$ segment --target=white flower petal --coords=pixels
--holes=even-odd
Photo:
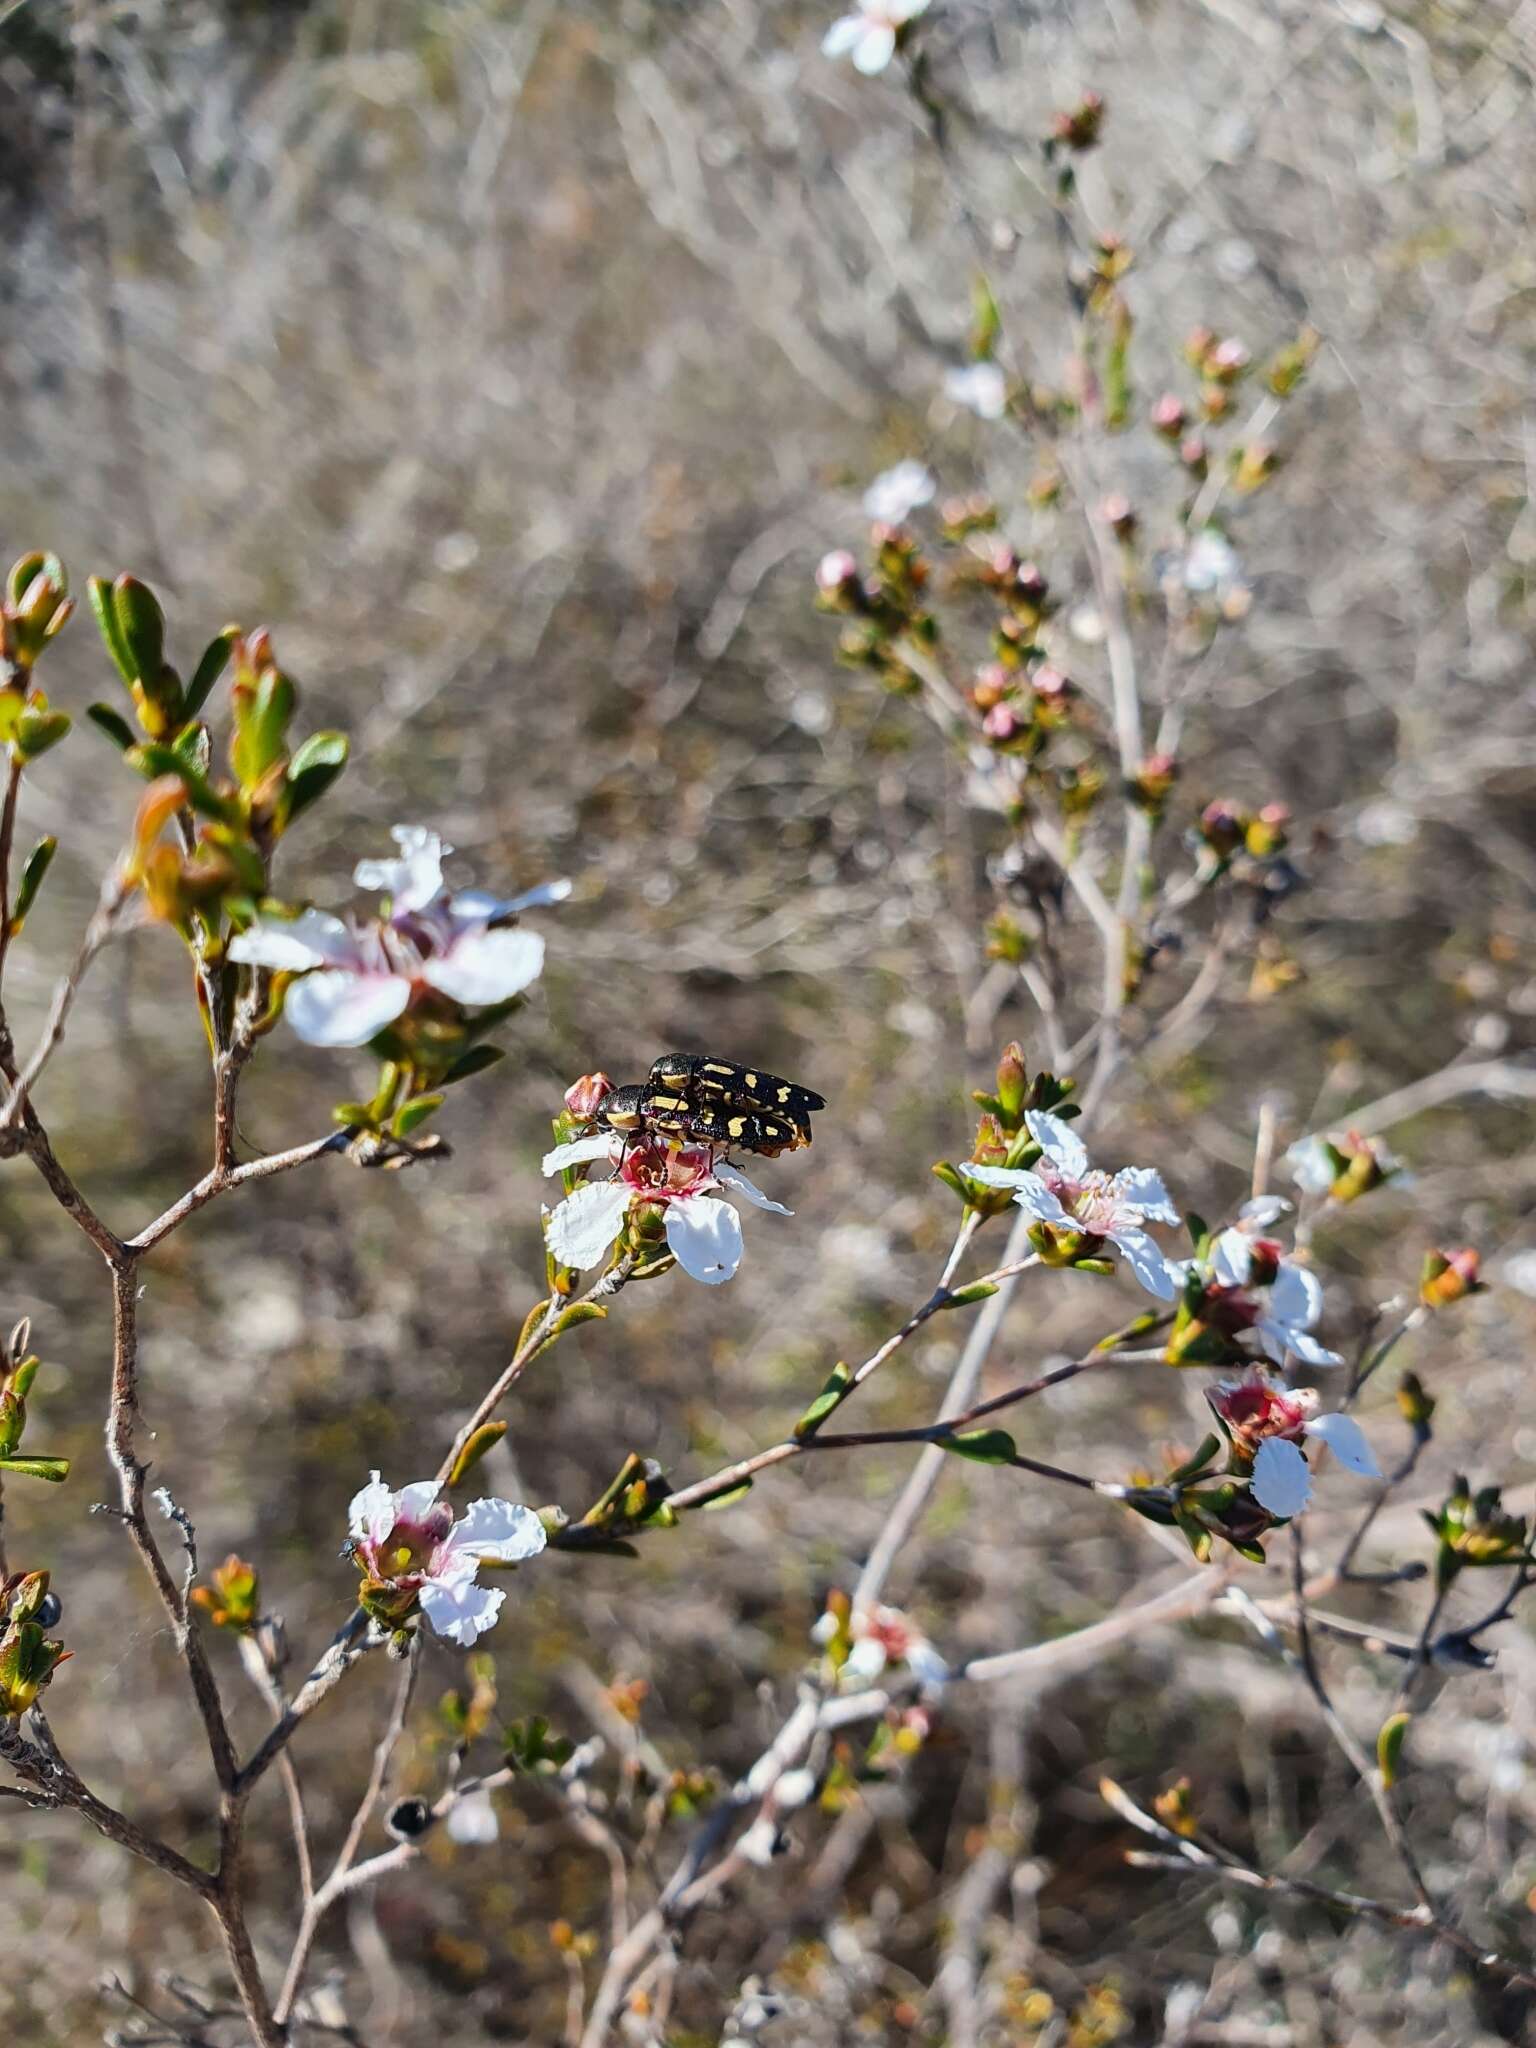
[[[961,1170],[984,1184],[1013,1190],[1015,1202],[1037,1221],[1071,1225],[1073,1221],[1057,1196],[1036,1173],[1025,1170],[962,1163]]]
[[[548,1222],[547,1241],[551,1253],[563,1264],[584,1270],[601,1263],[623,1226],[632,1191],[620,1181],[607,1181],[579,1187],[555,1208]]]
[[[1137,1208],[1145,1221],[1178,1225],[1182,1220],[1158,1171],[1149,1168],[1127,1167],[1114,1175],[1114,1187],[1119,1196]]]
[[[937,1691],[946,1685],[952,1674],[945,1660],[930,1642],[921,1638],[910,1644],[905,1661],[909,1670],[926,1690]]]
[[[1251,1485],[1252,1495],[1268,1512],[1282,1519],[1289,1519],[1305,1508],[1311,1496],[1311,1479],[1305,1460],[1297,1446],[1283,1439],[1272,1438],[1261,1443],[1255,1457]]]
[[[708,1195],[694,1194],[666,1203],[665,1228],[668,1246],[685,1272],[705,1284],[720,1284],[735,1275],[743,1250],[741,1224],[736,1212],[729,1204]]]
[[[899,524],[910,516],[912,511],[930,502],[938,486],[932,472],[920,461],[910,457],[878,475],[867,488],[862,501],[863,510],[870,519],[889,524]]]
[[[400,1489],[395,1497],[396,1520],[420,1524],[436,1505],[442,1489],[436,1480],[428,1480],[410,1484]]]
[[[1267,1356],[1277,1364],[1284,1364],[1290,1350],[1291,1330],[1272,1317],[1261,1317],[1254,1326],[1256,1336]]]
[[[471,1577],[445,1582],[429,1581],[422,1587],[419,1598],[421,1610],[436,1633],[465,1647],[471,1646],[480,1635],[494,1625],[505,1599],[503,1589],[482,1587]]]
[[[541,974],[546,944],[539,934],[519,929],[472,930],[455,940],[444,955],[426,961],[420,969],[421,977],[452,1000],[468,1005],[486,1005],[500,1002],[521,992]]]
[[[390,833],[402,852],[399,859],[363,860],[354,869],[354,881],[358,887],[390,896],[392,915],[424,909],[442,890],[442,858],[453,849],[443,843],[435,832],[421,826],[395,826]]]
[[[766,1196],[738,1169],[722,1161],[713,1168],[715,1180],[759,1209],[788,1216],[794,1214],[791,1210]]]
[[[370,1473],[370,1483],[355,1494],[349,1504],[348,1517],[349,1534],[354,1538],[380,1542],[387,1536],[396,1519],[394,1491],[382,1481],[378,1470]]]
[[[847,54],[862,37],[866,26],[864,18],[861,14],[850,14],[835,21],[825,33],[821,46],[823,54],[830,57],[839,57]]]
[[[1068,1123],[1055,1115],[1045,1112],[1028,1111],[1025,1115],[1026,1127],[1052,1166],[1071,1179],[1079,1180],[1089,1171],[1090,1163],[1087,1149]]]
[[[1320,1318],[1323,1308],[1323,1295],[1321,1284],[1310,1270],[1288,1261],[1282,1261],[1270,1290],[1270,1312],[1276,1321],[1291,1328],[1303,1330],[1312,1328]]]
[[[361,974],[340,968],[324,968],[293,984],[287,992],[283,1011],[292,1027],[305,1042],[322,1047],[362,1046],[405,1011],[411,998],[411,983],[402,976]]]
[[[872,1680],[882,1675],[888,1661],[887,1652],[881,1640],[877,1636],[869,1635],[861,1638],[854,1644],[842,1668],[841,1675],[863,1680]]]
[[[1284,1198],[1276,1196],[1255,1197],[1244,1203],[1238,1212],[1239,1220],[1255,1230],[1262,1231],[1277,1222],[1292,1209],[1293,1205]]]
[[[887,67],[895,53],[896,43],[896,29],[887,23],[874,22],[867,25],[864,33],[852,49],[852,60],[856,69],[865,75],[876,75]]]
[[[525,1505],[490,1496],[470,1503],[445,1538],[445,1548],[507,1563],[523,1561],[536,1555],[546,1547],[547,1535],[538,1515]]]
[[[282,971],[304,971],[318,966],[350,964],[356,962],[357,950],[353,936],[341,919],[310,909],[292,920],[257,920],[248,931],[237,935],[229,944],[228,957],[237,962]]]
[[[1222,1285],[1242,1288],[1248,1281],[1252,1265],[1252,1243],[1242,1231],[1234,1228],[1220,1233],[1212,1248],[1210,1263],[1213,1278]]]
[[[449,916],[455,923],[484,925],[513,917],[528,909],[556,904],[570,897],[573,885],[569,879],[562,878],[543,883],[508,899],[497,898],[491,891],[473,888],[455,892],[447,901],[445,907]]]
[[[1110,1241],[1123,1253],[1136,1278],[1146,1290],[1163,1300],[1173,1299],[1177,1290],[1177,1283],[1165,1256],[1149,1235],[1140,1230],[1121,1228],[1108,1233]]]
[[[1336,1170],[1322,1139],[1313,1135],[1290,1147],[1285,1156],[1285,1163],[1298,1186],[1308,1193],[1326,1193],[1336,1177]]]
[[[581,1164],[599,1160],[618,1160],[624,1142],[616,1133],[600,1132],[562,1143],[543,1156],[540,1170],[547,1176]]]
[[[944,378],[944,394],[954,403],[970,409],[982,420],[994,420],[1001,417],[1006,407],[1006,380],[1000,367],[992,361],[981,361],[961,367],[951,367]]]
[[[930,0],[882,0],[881,11],[892,22],[903,24],[921,15],[928,7]]]
[[[1291,1351],[1305,1364],[1316,1367],[1337,1367],[1344,1362],[1341,1355],[1326,1348],[1308,1332],[1291,1326],[1286,1333]]]
[[[1345,1413],[1331,1413],[1319,1416],[1303,1425],[1304,1433],[1323,1441],[1346,1469],[1366,1477],[1381,1477],[1380,1470],[1366,1435],[1357,1421]]]
[[[498,1818],[489,1792],[481,1789],[465,1794],[453,1804],[448,1813],[445,1824],[447,1835],[456,1843],[466,1846],[483,1846],[497,1841],[500,1832]]]

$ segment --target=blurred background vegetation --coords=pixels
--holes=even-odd
[[[183,655],[228,620],[269,624],[313,722],[351,731],[354,766],[286,853],[289,889],[331,907],[395,820],[431,821],[489,886],[575,878],[512,1058],[444,1115],[451,1163],[367,1178],[334,1161],[228,1200],[152,1261],[143,1333],[155,1470],[195,1512],[205,1556],[248,1555],[306,1658],[345,1612],[344,1505],[372,1464],[400,1482],[435,1464],[446,1423],[491,1380],[540,1284],[538,1158],[565,1082],[595,1065],[635,1079],[662,1048],[705,1046],[801,1077],[830,1098],[814,1148],[762,1173],[795,1218],[751,1217],[742,1273],[720,1293],[674,1278],[634,1292],[530,1377],[488,1476],[498,1490],[582,1510],[633,1448],[684,1478],[770,1440],[841,1356],[857,1357],[929,1292],[954,1219],[928,1165],[969,1147],[970,1090],[1011,1035],[1041,1056],[1024,990],[976,1027],[991,826],[912,709],[838,667],[809,590],[822,551],[860,543],[869,477],[906,454],[1013,507],[1008,530],[1066,588],[1085,574],[1075,530],[1023,505],[1030,450],[936,396],[965,346],[975,254],[911,101],[820,57],[821,9],[735,0],[287,0],[287,4],[32,4],[0,10],[0,186],[4,199],[0,534],[92,573],[133,569],[161,590]],[[1243,1193],[1262,1102],[1292,1136],[1445,1066],[1527,1057],[1536,1018],[1532,716],[1536,15],[1528,1],[948,0],[930,22],[936,64],[977,112],[957,142],[1019,344],[1055,377],[1066,330],[1054,228],[1035,191],[1050,111],[1097,87],[1111,112],[1084,201],[1132,244],[1137,390],[1154,399],[1197,320],[1266,352],[1309,321],[1326,337],[1273,484],[1232,522],[1256,601],[1187,728],[1173,834],[1212,796],[1289,803],[1306,887],[1232,960],[1215,1001],[1123,1079],[1095,1149],[1159,1166],[1180,1199],[1218,1215]],[[1104,1767],[1144,1795],[1186,1770],[1209,1822],[1267,1864],[1390,1892],[1368,1809],[1293,1683],[1225,1621],[1142,1644],[1045,1692],[953,1701],[938,1740],[688,1932],[669,2042],[712,2042],[752,1973],[792,2000],[775,2040],[1485,2044],[1526,2038],[1519,2004],[1378,1933],[1123,1869],[1126,1832],[1093,1794]],[[907,1466],[885,1451],[794,1467],[628,1561],[557,1556],[521,1582],[495,1645],[502,1707],[623,1743],[601,1689],[641,1681],[640,1728],[671,1763],[732,1775],[775,1727],[827,1586],[848,1585]],[[12,1547],[53,1568],[74,1655],[48,1700],[63,1746],[112,1797],[197,1851],[211,1803],[174,1652],[102,1517],[105,1293],[96,1263],[18,1163],[0,1178],[8,1297],[50,1362],[32,1403],[75,1480],[9,1500]],[[329,1927],[365,2041],[558,2040],[568,1985],[548,1924],[602,1929],[604,1866],[535,1788],[506,1803],[496,1848],[448,1845]],[[99,966],[38,1098],[61,1151],[120,1228],[145,1220],[202,1170],[206,1063],[182,955],[146,930]],[[989,1473],[955,1474],[890,1589],[953,1657],[1081,1626],[1164,1566],[1141,1526]],[[5,1815],[0,1881],[17,1938],[0,1997],[10,2039],[73,2044],[111,2020],[95,1978],[207,1972],[207,1928],[165,1886],[62,1817]],[[1332,1340],[1352,1350],[1434,1241],[1480,1243],[1496,1281],[1536,1239],[1528,1110],[1473,1092],[1391,1131],[1416,1173],[1321,1235]],[[1463,1882],[1475,1924],[1526,1947],[1536,1869],[1530,1645],[1511,1629],[1495,1675],[1453,1680],[1406,1796],[1436,1882]],[[1422,1492],[1382,1521],[1395,1557],[1459,1460],[1529,1503],[1536,1444],[1526,1365],[1536,1304],[1502,1283],[1409,1357],[1442,1401]],[[124,837],[138,788],[87,727],[29,777],[26,825],[60,835],[59,863],[10,973],[24,1045]],[[1149,1367],[1031,1408],[1024,1443],[1114,1476],[1199,1432],[1197,1388]],[[368,1067],[281,1034],[258,1062],[242,1103],[251,1148],[314,1136]],[[300,1745],[323,1840],[356,1802],[388,1678],[366,1667]],[[1074,1279],[1023,1292],[994,1358],[995,1383],[1100,1333],[1127,1286]],[[943,1319],[870,1396],[871,1422],[927,1421],[960,1340]],[[1003,1872],[968,1933],[981,1957],[974,2011],[945,1991],[957,1880],[1000,1837]],[[104,659],[79,621],[50,658],[50,692],[73,710],[104,692]],[[1119,478],[1160,545],[1157,451],[1128,439]],[[292,1904],[274,1787],[256,1932]],[[1368,1734],[1384,1677],[1346,1653],[1337,1696]],[[426,1736],[403,1757],[404,1786],[432,1780]],[[1412,1591],[1359,1608],[1414,1626]],[[435,1649],[425,1696],[456,1681]],[[1320,1522],[1356,1503],[1332,1480]]]

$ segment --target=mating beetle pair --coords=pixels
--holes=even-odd
[[[827,1106],[821,1095],[759,1069],[746,1067],[709,1055],[670,1053],[655,1061],[646,1082],[613,1089],[593,1111],[594,1121],[627,1136],[652,1133],[771,1156],[812,1143],[811,1113]]]

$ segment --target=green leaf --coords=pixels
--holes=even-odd
[[[55,557],[49,556],[40,551],[34,551],[20,558],[12,567],[7,577],[6,596],[13,606],[18,605],[33,580],[53,563],[56,580],[62,584],[63,572]]]
[[[470,1472],[506,1434],[509,1425],[504,1421],[485,1423],[470,1435],[449,1473],[448,1486],[457,1487]]]
[[[104,643],[125,684],[131,685],[136,679],[132,655],[117,618],[111,586],[102,577],[90,577],[87,584],[88,599]]]
[[[183,709],[186,718],[194,718],[201,709],[226,667],[233,644],[239,633],[239,627],[228,626],[209,643],[199,660],[186,690]]]
[[[124,573],[115,580],[111,592],[111,606],[120,642],[126,653],[129,679],[152,683],[157,679],[165,661],[164,642],[165,620],[163,611],[153,592],[135,577]]]
[[[431,1117],[442,1105],[444,1098],[441,1092],[417,1096],[404,1103],[396,1112],[391,1125],[393,1136],[405,1137]]]
[[[506,1056],[503,1048],[487,1045],[474,1046],[452,1064],[441,1078],[440,1086],[445,1088],[471,1078],[499,1063]]]
[[[1002,325],[1000,311],[989,282],[984,274],[978,274],[974,281],[972,293],[973,317],[970,341],[972,356],[978,360],[990,359],[994,353]]]
[[[35,1478],[52,1483],[61,1483],[67,1479],[71,1463],[67,1458],[12,1456],[0,1457],[0,1471]]]
[[[1391,1715],[1380,1729],[1377,1740],[1377,1759],[1382,1785],[1390,1789],[1396,1781],[1401,1755],[1412,1715],[1404,1710]]]
[[[601,1304],[592,1302],[575,1302],[559,1314],[552,1327],[552,1335],[558,1336],[586,1322],[607,1319],[608,1309]]]
[[[35,760],[50,750],[66,737],[72,726],[72,721],[67,713],[42,709],[30,704],[21,713],[17,721],[14,743],[19,758],[26,763]]]
[[[1167,1475],[1167,1484],[1174,1485],[1192,1479],[1201,1473],[1218,1455],[1222,1446],[1220,1437],[1214,1434],[1208,1434],[1191,1457]]]
[[[10,929],[13,936],[20,933],[24,922],[36,899],[57,850],[57,839],[50,835],[40,840],[29,855],[20,875]]]
[[[124,752],[136,743],[136,735],[125,719],[113,708],[99,701],[87,707],[86,716]]]
[[[1198,1253],[1203,1242],[1209,1236],[1209,1227],[1203,1218],[1191,1210],[1185,1217],[1185,1227],[1192,1244]]]
[[[792,1433],[796,1439],[803,1439],[813,1435],[822,1422],[835,1411],[850,1390],[853,1372],[846,1362],[837,1361],[823,1388],[795,1424]]]
[[[191,763],[173,747],[155,742],[144,742],[135,746],[129,755],[130,763],[150,781],[164,774],[178,777],[186,789],[188,802],[194,810],[231,826],[238,826],[242,823],[237,806],[217,792]]]
[[[986,1281],[977,1281],[950,1292],[940,1306],[946,1310],[973,1305],[999,1292],[997,1283]]]
[[[1007,1431],[995,1428],[960,1434],[950,1434],[935,1439],[941,1448],[972,1461],[992,1465],[1010,1465],[1017,1454],[1015,1441]]]
[[[349,744],[344,734],[336,732],[322,732],[310,736],[296,751],[288,767],[286,777],[287,796],[285,808],[285,822],[290,824],[322,797],[342,772],[348,759]]]
[[[703,1512],[712,1512],[730,1506],[741,1499],[751,1491],[754,1483],[750,1477],[736,1485],[699,1504]]]

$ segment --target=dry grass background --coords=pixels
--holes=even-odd
[[[857,491],[900,454],[1016,498],[1029,471],[1018,446],[934,402],[944,359],[961,353],[972,258],[917,118],[893,81],[866,83],[819,57],[820,11],[746,3],[35,5],[0,26],[5,236],[0,532],[90,572],[132,568],[161,586],[183,651],[229,618],[270,623],[313,717],[356,738],[344,789],[288,855],[293,889],[330,904],[394,819],[432,819],[485,881],[577,878],[513,1058],[444,1122],[456,1156],[444,1169],[365,1179],[332,1162],[206,1216],[154,1262],[144,1320],[157,1471],[194,1510],[206,1553],[251,1555],[303,1654],[335,1626],[351,1580],[335,1557],[345,1500],[371,1463],[407,1479],[502,1360],[538,1282],[537,1159],[563,1081],[599,1063],[628,1078],[665,1044],[709,1044],[805,1077],[832,1099],[814,1153],[764,1171],[796,1218],[751,1218],[742,1274],[720,1295],[669,1279],[563,1347],[526,1388],[496,1485],[579,1509],[633,1447],[685,1475],[768,1440],[830,1366],[928,1294],[951,1220],[928,1163],[958,1150],[991,1044],[965,1042],[987,832],[913,716],[837,669],[807,590],[820,551],[858,538]],[[1531,685],[1536,10],[1517,4],[954,4],[934,15],[934,47],[995,131],[961,147],[971,203],[1019,231],[998,278],[1043,365],[1061,348],[1056,253],[1024,175],[1051,108],[1096,85],[1112,109],[1086,201],[1137,246],[1138,359],[1150,393],[1196,319],[1268,346],[1308,319],[1328,337],[1280,479],[1238,522],[1258,599],[1189,731],[1182,799],[1284,797],[1300,817],[1310,886],[1281,915],[1298,985],[1255,1003],[1241,962],[1192,1035],[1130,1076],[1103,1122],[1102,1152],[1157,1164],[1183,1199],[1216,1214],[1242,1191],[1261,1099],[1301,1130],[1456,1060],[1523,1055],[1536,1013]],[[1092,1794],[1103,1767],[1144,1793],[1185,1769],[1217,1830],[1325,1881],[1392,1889],[1368,1811],[1296,1687],[1227,1622],[1147,1643],[1043,1693],[955,1700],[942,1741],[687,1936],[671,2042],[712,2042],[751,1971],[799,2001],[767,2041],[1032,2040],[1026,1974],[1067,2014],[1117,1984],[1127,2041],[1482,2043],[1526,2039],[1527,2012],[1395,1940],[1122,1869],[1124,1834]],[[643,1728],[671,1761],[737,1771],[776,1724],[826,1585],[848,1583],[906,1467],[878,1452],[780,1473],[732,1512],[648,1545],[641,1562],[552,1558],[495,1640],[504,1706],[587,1734],[592,1677],[648,1681]],[[197,1849],[211,1808],[173,1653],[100,1518],[104,1294],[94,1262],[16,1164],[3,1177],[7,1314],[31,1313],[50,1361],[35,1404],[76,1480],[10,1501],[12,1546],[53,1566],[75,1655],[49,1697],[64,1748],[133,1810]],[[365,2041],[557,2040],[567,1987],[547,1923],[601,1927],[603,1868],[534,1790],[508,1805],[498,1848],[435,1854],[329,1930]],[[61,1149],[114,1220],[148,1216],[201,1169],[201,1047],[176,948],[151,932],[100,969],[40,1098]],[[1087,1621],[1163,1569],[1141,1526],[983,1474],[953,1477],[892,1587],[952,1654],[1007,1647]],[[0,1994],[10,2039],[73,2044],[104,2023],[94,1974],[207,1970],[204,1927],[66,1818],[6,1816],[0,1877],[16,1936]],[[1449,1688],[1407,1797],[1432,1870],[1506,1946],[1526,1947],[1536,1860],[1529,1645],[1512,1630],[1496,1674]],[[1418,1177],[1326,1230],[1318,1248],[1343,1349],[1437,1238],[1508,1251],[1533,1242],[1527,1110],[1473,1097],[1393,1130]],[[1461,1461],[1530,1495],[1536,1428],[1527,1390],[1532,1303],[1501,1285],[1412,1355],[1443,1401],[1424,1497]],[[38,1013],[130,817],[135,792],[88,729],[38,772],[28,823],[61,834],[59,868],[12,975],[22,1018]],[[1032,1411],[1028,1441],[1110,1474],[1196,1423],[1185,1380],[1150,1370]],[[364,1776],[386,1675],[366,1670],[313,1727],[300,1755],[323,1837],[343,1822]],[[354,1065],[281,1040],[257,1068],[242,1113],[254,1147],[316,1133]],[[1105,1292],[1085,1282],[1022,1295],[993,1369],[1028,1366],[1103,1328]],[[942,1322],[871,1400],[871,1418],[926,1420],[955,1353]],[[955,1893],[990,1809],[1009,1815],[1007,1868],[956,1959]],[[275,1798],[258,1878],[257,1937],[273,1941],[290,1898]],[[52,661],[63,702],[103,694],[103,663],[78,622]],[[1356,1725],[1374,1728],[1380,1673],[1329,1660]],[[1063,582],[1082,572],[1072,536],[1016,523]],[[1124,484],[1150,494],[1146,453],[1126,444]],[[1083,2015],[1041,2039],[1109,2040]],[[1023,991],[996,1030],[1032,1037]]]

